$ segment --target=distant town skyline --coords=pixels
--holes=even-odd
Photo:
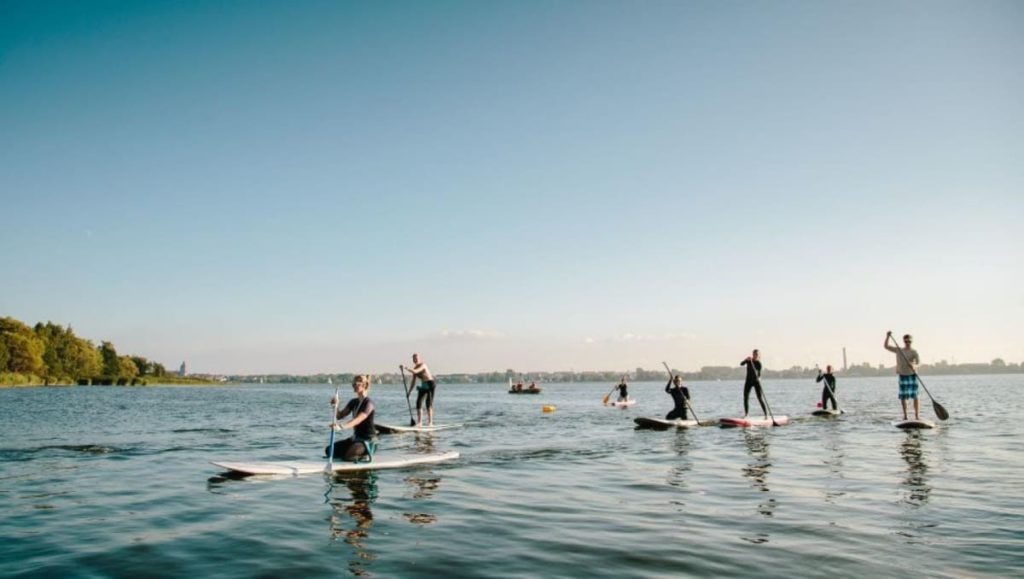
[[[923,362],[1023,361],[1024,147],[1024,3],[1008,1],[722,3],[524,2],[345,3],[339,2],[7,3],[0,14],[0,190],[5,214],[0,236],[0,316],[71,325],[78,335],[196,373],[235,374],[391,371],[418,351],[437,372],[604,370],[734,364],[759,347],[769,368],[840,364],[844,346],[850,363],[892,363],[882,346],[885,330],[914,333]]]

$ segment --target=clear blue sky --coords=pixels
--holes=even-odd
[[[770,367],[839,363],[845,345],[852,361],[892,362],[880,346],[885,329],[913,332],[924,361],[1024,361],[1024,227],[1024,2],[908,2],[527,2],[506,2],[0,2],[0,315],[72,325],[79,334],[173,366],[186,359],[194,371],[240,373],[390,370],[419,350],[437,371],[657,368],[663,358],[680,368],[736,363],[753,347],[761,348]]]

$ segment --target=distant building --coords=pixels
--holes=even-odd
[[[178,373],[179,377],[185,377],[187,374],[187,370],[185,361],[183,361],[180,366],[179,369]]]

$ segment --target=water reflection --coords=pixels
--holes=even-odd
[[[833,488],[833,482],[836,481],[841,485],[844,478],[843,468],[845,455],[842,449],[842,442],[841,429],[835,426],[839,423],[834,423],[831,427],[826,430],[825,439],[825,449],[827,453],[824,463],[829,467],[829,479],[824,492],[825,498],[825,502],[833,505],[836,503],[835,499],[844,495],[844,491]]]
[[[755,431],[748,429],[744,429],[743,434],[747,449],[752,460],[742,470],[743,474],[751,481],[751,486],[761,492],[770,493],[767,480],[771,465],[769,452],[768,433],[761,431]],[[769,495],[758,506],[757,512],[766,517],[772,517],[776,506],[776,500]]]
[[[692,462],[688,455],[691,445],[691,439],[686,429],[680,429],[673,441],[672,448],[677,457],[676,462],[669,471],[667,475],[667,483],[672,486],[682,491],[689,491],[689,486],[687,482],[687,478],[692,468]],[[670,501],[677,512],[685,512],[686,508],[686,502],[677,498]]]
[[[349,558],[348,566],[351,573],[357,576],[369,576],[367,566],[378,557],[366,547],[365,541],[368,537],[373,525],[373,516],[371,505],[378,497],[377,474],[373,471],[356,471],[348,473],[338,473],[333,476],[326,497],[332,511],[329,520],[331,537],[333,541],[340,539],[352,547],[354,557]]]
[[[902,483],[903,492],[900,502],[914,508],[925,505],[928,501],[931,488],[928,484],[927,477],[929,467],[925,459],[927,455],[921,447],[922,437],[921,432],[911,431],[906,433],[906,437],[900,445],[900,453],[907,466],[906,476]]]
[[[414,500],[423,500],[432,498],[440,486],[442,478],[431,471],[412,473],[404,479],[411,491],[411,498]],[[421,525],[431,524],[437,521],[436,515],[430,513],[420,512],[407,512],[402,514],[405,519],[411,523]]]

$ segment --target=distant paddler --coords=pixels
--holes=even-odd
[[[371,380],[370,374],[362,374],[354,377],[352,387],[356,397],[352,399],[343,407],[337,410],[335,419],[339,420],[351,415],[351,419],[347,422],[337,424],[337,428],[342,429],[352,428],[354,432],[352,437],[334,443],[333,450],[329,447],[325,448],[325,457],[329,451],[332,458],[355,462],[363,460],[368,461],[372,460],[376,445],[376,431],[374,425],[375,406],[368,396]],[[332,397],[330,402],[336,409],[338,402],[337,398]]]
[[[762,369],[762,365],[759,359],[759,349],[754,349],[751,355],[741,362],[740,366],[746,366],[746,376],[744,386],[744,413],[743,418],[747,418],[749,411],[749,396],[751,389],[755,390],[758,401],[764,413],[764,419],[769,419],[769,413],[765,401],[760,378]]]
[[[834,410],[838,411],[838,404],[835,396],[836,386],[836,379],[833,373],[833,367],[827,364],[825,373],[819,372],[815,383],[824,382],[821,397],[821,406],[822,410],[828,410],[828,402],[831,401]]]
[[[908,420],[907,401],[912,399],[915,416],[915,420],[920,420],[920,402],[918,396],[918,379],[916,367],[920,362],[919,354],[912,347],[912,337],[909,333],[903,336],[904,348],[898,348],[895,344],[891,330],[886,334],[884,348],[897,354],[896,361],[896,369],[898,376],[898,393],[904,420]],[[891,347],[889,343],[891,338],[894,343]]]
[[[619,392],[618,402],[624,402],[628,401],[628,387],[627,380],[624,374],[621,379],[619,384],[615,387]]]
[[[412,375],[412,380],[410,386],[410,390],[416,386],[417,378],[420,382],[416,404],[417,425],[423,425],[422,416],[422,408],[425,401],[428,418],[428,426],[434,426],[434,412],[433,403],[436,387],[436,383],[428,367],[417,352],[412,355],[413,367],[408,369]]]

